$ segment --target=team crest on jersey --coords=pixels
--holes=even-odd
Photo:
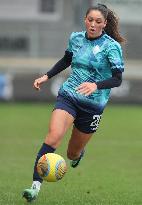
[[[101,51],[99,46],[97,44],[93,49],[93,54],[95,55]]]

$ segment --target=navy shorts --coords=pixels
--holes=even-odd
[[[102,113],[95,108],[91,109],[86,105],[85,106],[85,107],[80,104],[82,103],[76,102],[76,100],[69,97],[63,96],[59,94],[57,98],[56,104],[55,105],[54,110],[57,109],[65,110],[66,111],[70,114],[75,118],[74,123],[75,126],[78,130],[87,134],[96,132],[96,131],[98,128],[101,118]]]

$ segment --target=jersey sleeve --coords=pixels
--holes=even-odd
[[[72,50],[72,43],[73,39],[72,41],[74,35],[74,31],[70,36],[68,43],[67,49],[66,50],[70,52],[74,52]]]
[[[122,49],[119,43],[113,43],[109,45],[107,50],[107,54],[110,64],[112,70],[118,70],[119,72],[123,72],[124,70],[124,64],[122,52]]]

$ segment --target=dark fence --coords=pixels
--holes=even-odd
[[[54,102],[56,98],[59,88],[64,81],[66,80],[67,76],[67,74],[60,74],[56,77],[55,77],[48,81],[48,83],[44,84],[39,92],[38,92],[33,89],[33,85],[34,79],[38,77],[40,73],[20,74],[14,74],[0,73],[0,100],[3,101],[25,101],[42,102],[40,101]],[[111,102],[114,103],[131,103],[142,104],[142,90],[141,92],[142,84],[142,80],[140,79],[130,79],[124,78],[123,81],[122,85],[118,88],[113,88],[111,94]]]

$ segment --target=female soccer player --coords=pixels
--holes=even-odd
[[[78,165],[84,153],[85,146],[99,126],[101,116],[109,98],[111,88],[120,86],[122,79],[122,72],[124,71],[124,67],[120,43],[124,42],[123,38],[120,34],[118,28],[118,20],[114,13],[104,5],[98,3],[96,6],[88,9],[85,18],[86,31],[80,32],[73,32],[70,37],[68,47],[63,58],[56,63],[50,71],[49,71],[43,76],[35,80],[34,85],[35,89],[40,90],[40,86],[54,76],[71,65],[72,71],[71,75],[61,87],[59,91],[54,109],[52,113],[48,133],[42,146],[38,153],[35,163],[33,177],[33,183],[30,189],[24,190],[23,195],[27,200],[29,202],[35,199],[39,192],[42,181],[43,181],[37,173],[36,166],[39,159],[43,154],[55,152],[55,151],[59,146],[67,130],[74,124],[71,137],[69,141],[67,153],[68,158],[71,160],[71,165],[74,169]]]

